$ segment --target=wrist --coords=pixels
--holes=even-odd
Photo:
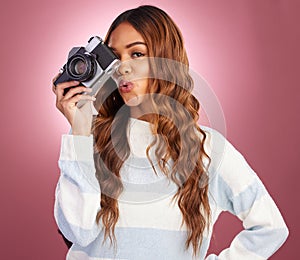
[[[82,129],[72,128],[72,135],[85,136],[90,136],[91,134],[91,129]]]

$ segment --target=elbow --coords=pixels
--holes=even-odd
[[[279,229],[278,228],[276,232],[274,233],[277,233],[273,235],[276,235],[272,237],[274,237],[274,241],[275,251],[276,251],[284,244],[287,239],[289,235],[289,230],[287,226],[285,226],[283,227]]]
[[[100,232],[100,229],[96,223],[89,228],[84,228],[78,225],[71,224],[70,221],[68,221],[58,203],[55,204],[54,216],[58,227],[63,235],[66,239],[74,244],[78,245],[82,247],[86,247],[90,244],[94,242],[97,238]]]
[[[286,225],[283,229],[281,240],[281,244],[283,244],[287,239],[289,235],[289,230],[287,226]]]
[[[88,237],[88,238],[81,237],[77,237],[76,241],[73,242],[81,247],[86,247],[90,245],[95,239],[95,238]]]
[[[99,236],[100,229],[96,228],[90,230],[86,230],[81,228],[75,228],[77,229],[73,229],[73,239],[74,237],[73,243],[78,245],[82,247],[86,247],[95,242]]]
[[[62,233],[66,239],[70,241],[73,244],[75,244],[81,247],[86,247],[88,246],[96,240],[98,236],[98,232],[92,231],[94,230],[86,231],[77,228],[71,229],[69,227],[65,227],[61,226],[61,229]]]

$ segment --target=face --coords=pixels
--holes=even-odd
[[[111,34],[108,43],[108,45],[118,57],[122,61],[117,74],[118,78],[117,83],[119,88],[119,92],[126,104],[131,107],[139,106],[145,99],[147,93],[149,93],[148,89],[149,65],[147,59],[148,53],[148,49],[143,38],[140,33],[135,30],[133,26],[126,22],[119,25]]]

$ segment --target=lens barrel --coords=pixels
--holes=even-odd
[[[69,58],[69,59],[67,63],[66,70],[69,76],[72,80],[82,81],[86,81],[90,78],[93,77],[96,70],[96,63],[95,58],[91,55],[87,53],[78,53]]]

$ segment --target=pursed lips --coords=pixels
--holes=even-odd
[[[132,82],[124,80],[121,80],[119,84],[119,90],[123,93],[128,93],[132,90],[134,86]]]

